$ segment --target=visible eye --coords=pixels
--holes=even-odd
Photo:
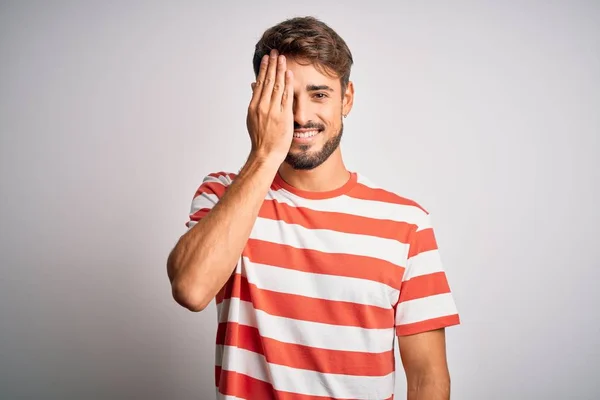
[[[315,93],[314,97],[318,99],[324,99],[328,97],[329,96],[325,93]]]

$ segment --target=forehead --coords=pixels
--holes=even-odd
[[[338,77],[327,74],[322,68],[318,68],[308,62],[291,58],[286,58],[287,68],[293,72],[294,76],[294,83],[301,86],[312,85],[326,85],[337,91],[341,89],[340,79]]]

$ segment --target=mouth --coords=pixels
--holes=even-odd
[[[293,137],[295,141],[308,142],[313,140],[321,131],[320,129],[296,129],[298,130],[294,130],[294,132]]]

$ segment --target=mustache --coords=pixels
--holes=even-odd
[[[321,124],[318,124],[314,122],[310,121],[304,125],[301,125],[294,121],[294,129],[312,129],[325,130],[325,126]]]

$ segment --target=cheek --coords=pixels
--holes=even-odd
[[[328,126],[337,126],[340,124],[341,114],[341,110],[332,106],[327,106],[320,110],[320,117],[323,122]]]

